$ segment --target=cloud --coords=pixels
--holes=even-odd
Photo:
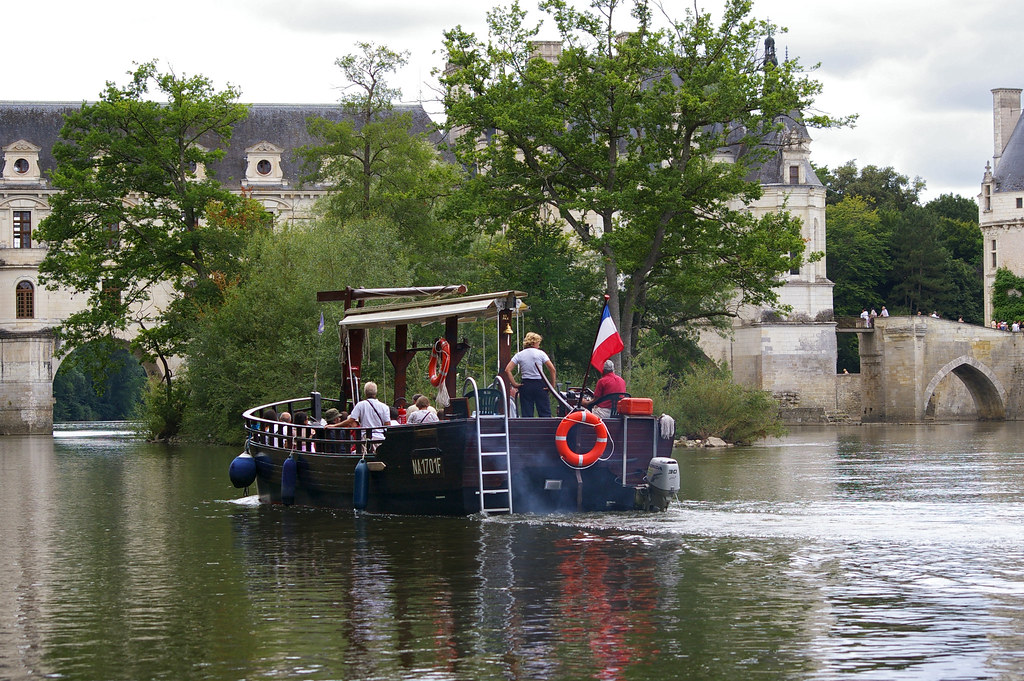
[[[465,21],[474,21],[483,17],[485,5],[469,2],[424,2],[412,3],[401,0],[378,0],[362,3],[340,3],[335,0],[260,0],[257,5],[264,16],[275,24],[299,32],[352,34],[350,35],[383,34],[398,36],[420,36],[424,32],[435,33],[440,41],[440,29]]]

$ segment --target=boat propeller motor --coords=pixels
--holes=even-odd
[[[663,511],[667,509],[671,501],[677,499],[677,494],[680,488],[680,478],[678,462],[668,457],[656,457],[651,459],[646,476],[647,488],[645,496],[645,510],[652,511]]]

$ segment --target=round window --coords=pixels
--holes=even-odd
[[[263,159],[265,160],[260,160],[257,164],[257,172],[261,175],[269,175],[272,169],[272,165],[270,161]]]
[[[14,166],[15,171],[20,174],[24,174],[28,172],[30,166],[28,161],[24,158],[20,158],[15,161]]]

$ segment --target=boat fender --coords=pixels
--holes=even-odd
[[[283,505],[293,505],[295,498],[295,492],[297,480],[297,463],[294,456],[290,456],[283,462],[281,473],[281,497]]]
[[[556,431],[555,440],[557,450],[563,462],[574,468],[584,468],[588,467],[600,459],[606,447],[608,439],[608,430],[602,419],[592,412],[582,410],[572,412],[563,418]],[[579,424],[584,424],[595,428],[596,441],[593,447],[585,453],[578,453],[572,450],[567,441],[567,436],[572,427]]]
[[[431,353],[430,360],[428,366],[429,379],[432,386],[437,387],[443,383],[449,371],[451,359],[450,347],[448,342],[443,338],[439,338],[434,344]]]
[[[364,510],[367,506],[369,490],[369,468],[364,458],[359,460],[355,468],[354,478],[353,505],[356,510]]]
[[[255,460],[252,455],[245,451],[233,459],[229,467],[229,477],[232,483],[235,488],[243,488],[251,486],[256,478],[257,473]]]

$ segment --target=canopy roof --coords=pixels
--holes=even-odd
[[[339,326],[344,330],[389,327],[413,324],[426,324],[445,321],[453,316],[460,322],[497,318],[500,311],[510,308],[509,299],[514,301],[511,306],[514,314],[527,308],[520,299],[528,294],[518,291],[502,291],[458,298],[358,308],[350,308],[339,322]]]

